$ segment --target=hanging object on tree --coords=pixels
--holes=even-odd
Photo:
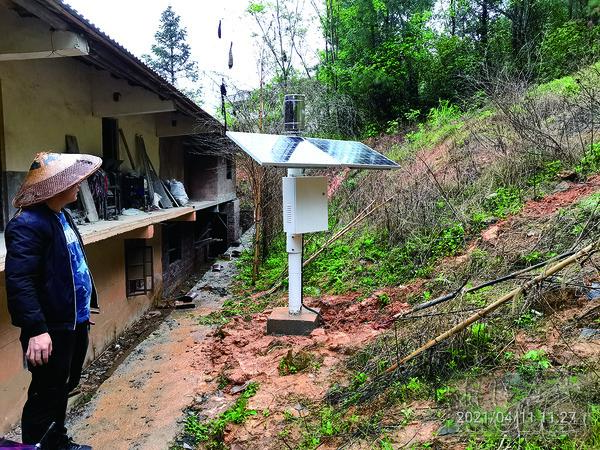
[[[233,66],[233,57],[232,48],[233,44],[231,41],[230,46],[229,53],[228,66],[230,70]]]
[[[227,131],[227,118],[225,104],[225,98],[227,94],[226,86],[223,78],[222,77],[222,82],[220,86],[221,99],[222,105],[222,112],[224,120],[224,133],[228,132]]]
[[[222,22],[223,21],[219,20],[218,31],[218,38],[221,39],[222,35]]]

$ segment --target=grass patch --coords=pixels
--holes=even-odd
[[[411,147],[418,149],[420,148],[433,146],[444,140],[449,136],[459,131],[464,126],[464,122],[460,108],[458,106],[451,104],[446,100],[442,100],[437,108],[432,108],[427,115],[426,122],[417,124],[417,130],[407,134],[406,137]]]
[[[563,97],[576,97],[581,93],[581,88],[574,76],[566,76],[564,77],[552,80],[546,83],[541,84],[532,89],[529,94],[534,97],[542,97],[550,95],[557,95]]]
[[[316,371],[320,368],[322,360],[320,360],[314,355],[309,352],[302,351],[302,350],[294,354],[291,348],[286,355],[280,360],[278,367],[278,371],[281,376],[290,375],[306,371]]]
[[[186,435],[191,436],[196,444],[203,443],[208,450],[224,450],[228,447],[224,444],[224,435],[226,426],[231,423],[237,424],[241,424],[245,422],[247,418],[257,415],[257,411],[251,409],[247,409],[248,400],[255,395],[258,389],[258,384],[251,383],[231,407],[213,419],[202,421],[195,414],[190,416],[186,419],[184,431]]]
[[[226,324],[234,317],[241,316],[246,320],[250,320],[253,314],[261,312],[267,307],[272,305],[273,299],[264,296],[260,296],[255,298],[250,296],[243,296],[245,297],[225,300],[220,310],[212,312],[205,316],[200,317],[198,320],[201,325],[214,325],[221,326]]]

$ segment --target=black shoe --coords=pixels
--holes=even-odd
[[[67,439],[63,440],[57,448],[57,450],[93,450],[91,446],[74,443],[72,439],[70,438],[65,438]]]

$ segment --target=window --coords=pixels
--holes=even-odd
[[[165,229],[167,240],[167,253],[168,265],[181,259],[182,253],[182,242],[181,233],[179,227],[175,224],[167,224]]]
[[[153,247],[145,245],[145,240],[125,240],[125,246],[126,268],[126,294],[128,297],[133,296],[143,295],[153,290]]]

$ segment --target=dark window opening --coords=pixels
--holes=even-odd
[[[226,158],[226,178],[228,179],[232,179],[233,175],[233,162],[231,158]]]
[[[119,145],[118,122],[116,119],[106,118],[102,118],[102,150],[104,159],[111,159],[115,161],[119,159]]]
[[[125,240],[125,247],[126,271],[126,293],[127,297],[133,296],[144,295],[153,290],[153,247],[145,245],[145,240]]]
[[[165,229],[167,244],[167,253],[168,265],[181,259],[182,253],[182,238],[181,233],[177,224],[168,224]]]

